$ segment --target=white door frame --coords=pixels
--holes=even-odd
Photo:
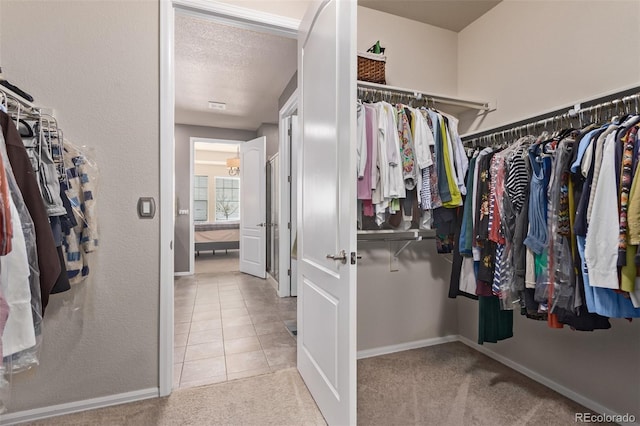
[[[291,183],[296,182],[291,174],[289,138],[288,135],[287,120],[298,108],[297,88],[279,111],[279,136],[280,170],[279,180],[281,184],[279,214],[279,237],[280,241],[279,254],[279,273],[278,296],[285,297],[291,296],[291,275],[287,272],[290,268],[291,248],[291,230],[287,223],[292,223],[291,212],[291,202],[290,191],[285,190],[289,185],[289,176],[291,176]]]
[[[160,5],[160,192],[159,203],[160,225],[160,269],[159,332],[159,396],[166,396],[171,394],[173,383],[173,359],[174,287],[173,278],[174,274],[173,255],[174,211],[174,152],[175,146],[174,135],[175,119],[174,115],[175,93],[174,67],[175,61],[174,51],[175,13],[177,8],[183,13],[197,13],[229,24],[296,38],[300,21],[233,5],[206,0],[161,0]]]

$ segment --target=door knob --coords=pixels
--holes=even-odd
[[[339,260],[342,262],[340,263],[346,264],[347,260],[347,255],[345,251],[346,250],[341,250],[340,253],[334,255],[330,254],[327,254],[326,257],[328,259]]]

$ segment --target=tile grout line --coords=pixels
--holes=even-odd
[[[237,276],[240,271],[230,271],[232,274],[227,287],[236,287],[239,291],[241,297],[243,308],[247,311],[253,331],[254,335],[258,341],[262,355],[267,363],[267,370],[271,372],[277,371],[269,363],[265,350],[258,334],[252,313],[247,301],[246,296],[251,293],[258,296],[265,296],[265,302],[271,307],[276,309],[278,316],[278,322],[287,329],[284,320],[281,316],[275,299],[269,296],[268,292],[261,286],[257,286],[257,292],[248,291],[249,287],[246,282],[238,280]],[[229,381],[226,346],[225,341],[224,328],[224,322],[222,316],[222,303],[220,299],[220,281],[219,274],[216,274],[216,285],[218,297],[217,303],[219,312],[225,365],[225,382]],[[193,319],[198,293],[201,289],[199,276],[203,273],[196,273],[195,282],[196,280],[196,296],[194,301],[189,329],[188,337],[191,336]],[[184,361],[181,368],[184,369]],[[188,339],[185,351],[188,346]],[[212,272],[202,272],[208,274]]]

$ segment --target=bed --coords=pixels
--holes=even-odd
[[[239,249],[239,223],[216,223],[196,224],[194,234],[196,255],[201,251],[205,251],[212,250],[214,255],[216,250],[220,250]]]

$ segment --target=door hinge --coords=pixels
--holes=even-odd
[[[287,227],[290,231],[291,228],[291,222],[288,222]]]
[[[291,176],[287,176],[287,180],[290,184],[291,182]]]
[[[288,134],[288,136],[292,136],[292,130],[290,127],[287,132]]]
[[[291,276],[291,269],[288,269],[287,271],[287,275],[290,276]]]

